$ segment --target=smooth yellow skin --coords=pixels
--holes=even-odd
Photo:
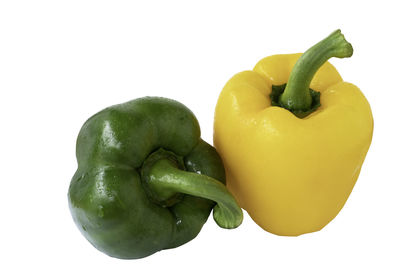
[[[227,185],[240,204],[249,214],[257,224],[267,231],[278,235],[295,236],[320,230],[337,215],[345,203],[358,177],[363,162],[371,142],[373,130],[373,119],[369,103],[361,92],[355,85],[344,82],[334,67],[328,61],[318,71],[314,77],[310,86],[314,90],[321,92],[321,107],[305,118],[299,119],[289,111],[280,107],[272,107],[269,96],[272,84],[279,85],[286,83],[292,68],[301,54],[273,55],[263,59],[255,66],[254,71],[245,71],[237,74],[228,81],[221,93],[215,111],[214,134],[214,145],[222,157],[227,173]]]

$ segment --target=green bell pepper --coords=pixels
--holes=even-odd
[[[104,109],[87,120],[84,124],[78,136],[76,150],[78,168],[70,184],[68,195],[70,210],[76,225],[89,242],[99,250],[113,257],[127,259],[146,257],[160,250],[177,247],[195,238],[213,209],[214,220],[223,228],[235,228],[241,224],[243,217],[242,212],[234,198],[225,187],[225,171],[221,160],[215,149],[200,138],[200,130],[198,122],[192,112],[182,104],[169,99],[154,97],[145,97]]]

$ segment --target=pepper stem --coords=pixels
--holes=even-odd
[[[340,30],[336,30],[326,38],[319,42],[309,49],[298,59],[291,72],[285,89],[283,93],[280,97],[280,106],[285,108],[295,113],[295,111],[307,111],[311,108],[312,100],[311,94],[309,89],[312,79],[317,71],[326,61],[332,57],[340,58],[351,57],[353,53],[353,49],[350,43],[346,41]]]
[[[224,184],[215,179],[205,175],[180,170],[176,165],[168,159],[160,159],[153,164],[148,174],[147,185],[157,196],[160,200],[166,200],[178,193],[182,193],[204,198],[211,200],[218,204],[214,207],[213,216],[215,221],[220,227],[229,229],[238,227],[241,223],[243,219],[243,214],[235,199],[227,189]]]

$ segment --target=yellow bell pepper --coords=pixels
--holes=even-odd
[[[369,103],[359,89],[354,85],[343,81],[338,72],[327,60],[332,57],[350,57],[353,52],[351,44],[347,42],[341,32],[338,30],[302,54],[276,55],[265,58],[258,62],[253,71],[245,71],[237,74],[227,82],[220,95],[215,111],[214,134],[214,145],[222,157],[227,173],[227,185],[238,201],[241,207],[245,209],[256,223],[267,231],[278,235],[295,236],[320,230],[338,214],[349,196],[358,177],[372,138],[373,128],[373,119]]]

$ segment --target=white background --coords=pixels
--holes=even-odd
[[[1,167],[0,192],[0,266],[244,266],[366,266],[400,266],[400,240],[399,123],[400,112],[399,63],[399,10],[393,1],[169,1],[34,1],[2,0],[0,4],[0,145]],[[105,107],[147,95],[168,97],[182,102],[195,113],[201,125],[203,139],[212,143],[213,112],[220,91],[229,78],[237,72],[250,69],[262,58],[271,54],[302,52],[337,28],[341,29],[355,49],[351,59],[331,59],[344,79],[359,86],[370,102],[375,120],[374,138],[359,179],[346,205],[337,217],[320,232],[293,238],[276,236],[263,231],[246,214],[242,225],[236,230],[222,230],[210,218],[197,238],[178,249],[162,251],[144,259],[129,261],[110,258],[94,249],[83,237],[74,224],[68,210],[67,193],[70,180],[77,166],[75,158],[75,142],[80,127],[87,118]]]

